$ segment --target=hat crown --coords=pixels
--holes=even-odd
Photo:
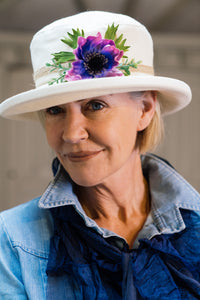
[[[53,53],[57,53],[63,51],[70,51],[74,50],[60,40],[68,35],[68,32],[72,34],[72,29],[78,30],[76,29],[84,30],[85,37],[92,36],[96,36],[99,31],[103,38],[109,24],[119,25],[117,32],[118,37],[122,34],[126,41],[126,45],[130,46],[129,50],[125,53],[129,60],[135,59],[135,61],[141,61],[143,65],[151,67],[153,66],[153,44],[151,36],[145,27],[137,21],[130,17],[120,14],[98,11],[88,11],[90,12],[85,12],[58,20],[46,26],[36,33],[32,40],[30,48],[33,70],[35,74],[45,67],[47,63],[51,62]],[[54,75],[51,74],[44,73],[36,79],[36,86],[40,86],[49,82]]]

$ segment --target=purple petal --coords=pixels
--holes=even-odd
[[[107,73],[106,71],[105,77],[111,77],[120,76],[124,76],[123,72],[115,68],[113,68],[113,69],[108,71]]]
[[[65,80],[68,81],[72,81],[81,80],[82,79],[80,75],[72,75],[66,74],[65,76]]]
[[[85,63],[81,60],[78,60],[72,63],[72,67],[67,73],[71,75],[80,75],[85,72],[85,69],[83,63]]]
[[[117,47],[116,46],[115,43],[113,40],[103,39],[102,40],[101,44],[102,46],[102,50],[103,48],[104,47],[108,45]]]
[[[112,58],[116,60],[114,61],[119,61],[122,57],[124,52],[123,51],[123,50],[120,51],[119,49],[114,46],[106,46],[102,49],[101,53],[105,55],[111,55],[114,57]]]
[[[80,79],[87,78],[93,78],[91,77],[93,76],[89,75],[84,66],[84,61],[80,60],[79,60],[77,61],[76,61],[72,63],[72,67],[66,74],[65,78],[69,76],[69,77],[73,77],[80,76]]]
[[[102,38],[100,33],[98,33],[97,36],[91,36],[87,37],[85,44],[80,47],[81,49],[82,57],[84,57],[89,53],[93,52],[95,49],[95,52],[98,52],[99,48],[101,49],[102,48],[98,46],[101,44]]]
[[[125,52],[121,51],[113,46],[106,46],[108,47],[104,47],[104,48],[101,52],[108,60],[107,66],[109,69],[118,65],[119,63],[119,61],[123,55],[123,53]]]
[[[79,59],[83,59],[82,56],[82,46],[85,44],[86,40],[85,38],[80,36],[79,38],[78,36],[78,46],[73,52],[75,56]]]

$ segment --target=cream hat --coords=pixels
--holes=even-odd
[[[129,16],[107,12],[99,11],[89,11],[58,20],[46,26],[34,35],[30,48],[36,88],[11,97],[0,104],[0,115],[7,118],[14,119],[37,119],[37,111],[53,106],[62,104],[78,100],[114,93],[121,93],[133,91],[137,91],[154,90],[158,91],[158,97],[161,107],[162,114],[169,114],[178,111],[187,105],[191,100],[191,91],[188,85],[182,81],[165,77],[155,76],[153,68],[153,44],[151,36],[144,26]]]

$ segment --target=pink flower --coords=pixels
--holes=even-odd
[[[124,74],[120,70],[115,69],[119,64],[119,62],[122,57],[124,52],[116,48],[115,44],[113,40],[103,39],[100,33],[98,33],[97,36],[88,36],[87,38],[81,37],[78,38],[78,47],[74,51],[76,61],[72,63],[72,67],[67,73],[65,77],[66,81],[70,81],[83,79],[90,78],[110,77],[113,76],[121,76]]]

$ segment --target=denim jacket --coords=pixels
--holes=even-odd
[[[47,280],[46,271],[49,253],[50,239],[53,233],[53,221],[49,209],[53,207],[68,205],[72,205],[84,220],[86,225],[93,228],[105,238],[112,236],[116,236],[116,234],[108,230],[99,227],[95,221],[86,216],[76,196],[73,192],[71,183],[64,178],[62,168],[58,168],[56,175],[42,196],[19,206],[1,213],[0,220],[0,299],[11,300],[24,300],[22,299],[39,300],[46,299],[45,295]],[[200,220],[200,196],[189,183],[188,183],[167,163],[151,154],[142,156],[143,172],[149,183],[151,199],[151,212],[137,238],[133,247],[136,248],[139,246],[139,240],[146,238],[150,240],[153,236],[164,234],[172,234],[183,231],[186,227],[181,214],[181,209],[185,209],[189,211],[194,211],[198,214]],[[123,239],[118,237],[118,244],[122,243]]]

